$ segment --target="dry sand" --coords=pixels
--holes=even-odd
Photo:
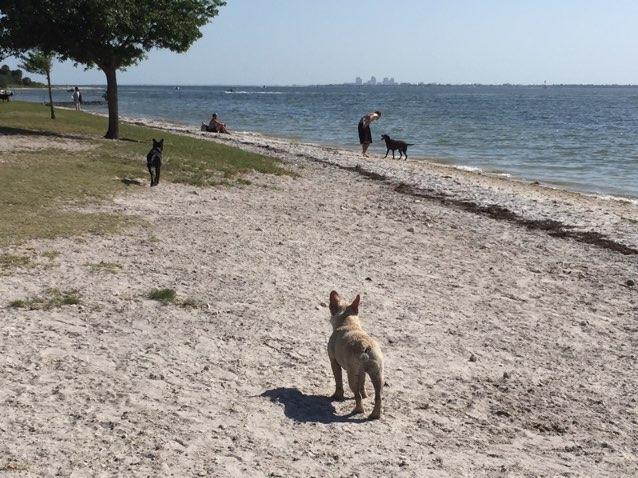
[[[143,217],[150,224],[118,235],[36,241],[0,252],[30,255],[37,265],[0,276],[0,474],[8,476],[492,476],[635,476],[638,472],[637,366],[638,289],[626,281],[638,281],[638,255],[624,255],[603,242],[552,236],[557,230],[530,229],[523,220],[557,219],[578,231],[594,231],[627,248],[637,247],[636,206],[422,164],[360,159],[352,153],[244,134],[220,139],[253,150],[266,150],[287,161],[300,178],[257,176],[247,187],[203,189],[165,183],[120,197],[104,209]],[[365,328],[379,340],[387,359],[383,419],[371,423],[349,414],[354,402],[330,403],[334,384],[325,348],[330,331],[327,303],[332,288],[349,297],[362,293],[361,315]],[[82,304],[48,311],[24,311],[6,307],[10,301],[40,294],[48,287],[79,290]],[[196,308],[160,304],[145,297],[153,287],[175,288],[179,298],[195,300]],[[498,215],[464,203],[506,206],[515,216]],[[119,265],[100,272],[88,266],[102,261]],[[47,251],[61,252],[51,261],[40,254]]]

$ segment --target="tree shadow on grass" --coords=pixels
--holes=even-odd
[[[265,391],[261,396],[268,398],[271,402],[284,405],[284,415],[295,421],[305,423],[311,422],[328,424],[329,423],[362,423],[368,421],[360,415],[354,415],[350,413],[346,415],[337,415],[330,397],[319,395],[307,395],[295,388],[286,388],[282,387]]]
[[[32,130],[29,129],[8,127],[0,126],[0,134],[10,136],[14,135],[31,136],[42,136],[59,138],[64,139],[83,140],[92,139],[92,136],[88,135],[84,136],[80,135],[65,133],[61,133],[52,131]],[[142,142],[135,139],[123,137],[118,139],[120,141],[138,143]]]
[[[86,140],[88,137],[78,135],[54,132],[52,131],[45,131],[6,127],[2,126],[0,129],[0,134],[5,135],[41,136],[53,137],[67,139],[82,140]]]

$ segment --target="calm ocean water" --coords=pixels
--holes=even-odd
[[[157,119],[197,126],[216,111],[230,129],[249,130],[311,142],[358,148],[357,122],[364,113],[377,109],[383,112],[381,120],[373,125],[373,152],[386,153],[379,136],[384,133],[416,144],[409,149],[412,157],[426,157],[466,167],[507,174],[523,179],[545,181],[582,191],[638,198],[638,87],[598,87],[576,86],[559,87],[497,86],[427,86],[366,87],[344,86],[294,87],[192,87],[120,86],[120,113],[125,116]],[[17,91],[15,99],[44,102],[46,92],[35,90]],[[99,100],[104,88],[83,88],[85,100]],[[70,93],[58,89],[55,93],[55,101],[70,101]],[[87,108],[105,112],[104,105]]]

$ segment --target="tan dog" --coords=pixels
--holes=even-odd
[[[369,419],[378,419],[381,415],[381,395],[383,383],[383,355],[377,342],[364,332],[359,321],[358,312],[360,298],[359,294],[349,306],[336,291],[331,291],[330,296],[330,308],[333,331],[328,344],[328,353],[337,388],[332,398],[338,400],[343,400],[344,396],[342,373],[342,368],[346,370],[350,388],[354,394],[356,403],[353,413],[364,413],[362,398],[366,398],[365,385],[365,377],[367,372],[375,388],[375,405]]]

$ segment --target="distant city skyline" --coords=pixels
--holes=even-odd
[[[364,82],[361,77],[356,77],[354,84],[357,85],[383,85],[387,86],[391,85],[395,85],[397,84],[394,77],[385,77],[379,82],[376,77],[376,76],[372,75],[369,80]]]
[[[389,10],[386,1],[370,0],[364,4],[327,0],[320,2],[300,2],[296,0],[278,0],[276,9],[268,2],[232,0],[209,25],[203,28],[203,37],[187,53],[177,54],[162,50],[149,52],[148,59],[119,74],[119,84],[206,85],[300,85],[349,83],[357,76],[368,80],[370,76],[396,78],[398,82],[453,84],[571,84],[638,84],[638,63],[634,59],[638,46],[638,2],[626,0],[610,2],[599,0],[520,0],[516,2],[497,0],[441,2],[433,0],[397,0]],[[76,68],[69,61],[54,65],[53,80],[55,84],[105,84],[102,71]],[[8,63],[14,69],[19,62],[12,58]],[[38,75],[28,75],[41,81]]]

